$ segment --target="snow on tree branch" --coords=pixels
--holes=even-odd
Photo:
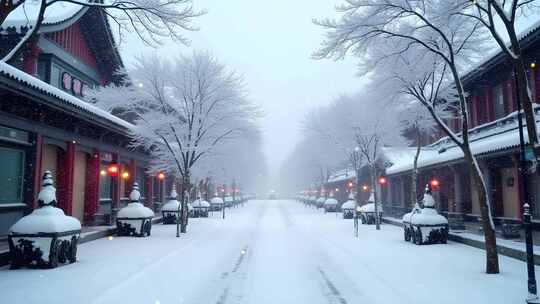
[[[195,18],[205,14],[205,11],[194,10],[191,0],[134,0],[130,1],[118,0],[42,0],[38,1],[26,0],[15,2],[11,0],[0,0],[0,27],[8,28],[12,23],[19,27],[23,21],[28,29],[19,42],[7,55],[2,58],[5,63],[18,55],[25,44],[30,41],[38,34],[41,27],[48,17],[52,18],[56,15],[64,13],[66,9],[58,4],[69,4],[76,8],[79,7],[100,8],[109,18],[117,29],[120,39],[124,32],[133,33],[146,44],[154,47],[160,45],[164,39],[171,39],[186,44],[190,43],[184,36],[184,32],[198,30],[192,23]],[[16,20],[22,16],[25,20]]]

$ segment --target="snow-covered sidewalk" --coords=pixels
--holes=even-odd
[[[374,226],[361,225],[359,239],[354,238],[352,220],[344,220],[332,213],[325,214],[292,201],[252,201],[243,208],[229,210],[225,221],[217,214],[209,218],[192,219],[188,234],[175,239],[175,226],[154,225],[150,238],[136,238],[116,237],[111,240],[103,239],[81,245],[77,263],[50,270],[16,270],[0,269],[0,291],[3,303],[190,303],[199,304],[230,303],[310,303],[501,303],[521,303],[526,295],[526,270],[525,263],[501,256],[501,275],[484,275],[484,251],[453,242],[445,245],[416,246],[402,241],[402,229],[384,224],[381,231],[376,231]]]

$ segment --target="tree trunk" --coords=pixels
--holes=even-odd
[[[376,189],[376,182],[377,184],[376,177],[376,170],[375,165],[370,165],[371,176],[372,190],[374,201],[374,211],[376,230],[380,230],[380,222],[378,208],[378,197]]]
[[[190,185],[190,179],[189,172],[185,172],[185,174],[182,181],[182,190],[180,220],[180,232],[182,233],[186,233],[187,231],[188,219],[188,211],[187,200],[189,196],[188,193]]]
[[[517,88],[516,88],[519,99],[522,105],[523,113],[524,111],[528,135],[529,143],[534,148],[538,141],[537,137],[536,124],[532,98],[527,76],[527,72],[523,60],[519,59],[514,61],[515,72],[516,82]],[[538,159],[539,157],[540,151],[536,151],[535,154]]]
[[[486,273],[491,274],[495,274],[499,273],[499,266],[495,232],[493,221],[491,214],[489,199],[486,185],[483,179],[481,170],[476,160],[469,149],[464,149],[466,162],[469,164],[470,171],[475,189],[478,196],[478,200],[479,204],[482,221],[482,228],[484,231],[486,255]]]
[[[418,170],[417,165],[419,156],[421,151],[421,147],[420,134],[419,130],[417,128],[417,147],[413,163],[412,181],[411,190],[411,196],[412,194],[411,201],[413,209],[416,205],[418,200],[418,192],[417,194],[418,185],[417,187],[418,181]]]

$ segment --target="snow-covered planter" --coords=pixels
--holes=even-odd
[[[179,217],[180,203],[177,199],[177,194],[175,186],[173,185],[171,192],[169,201],[164,205],[163,205],[161,209],[163,220],[163,224],[176,224]]]
[[[232,197],[233,196],[226,196],[225,199],[225,207],[228,207],[229,208],[233,206],[234,202],[234,201]]]
[[[376,223],[375,210],[374,194],[372,192],[367,203],[359,208],[359,213],[362,223],[365,224],[371,225]],[[381,203],[377,203],[377,208],[379,219],[383,216],[382,215],[383,211]]]
[[[352,219],[354,216],[355,209],[356,203],[353,195],[352,192],[349,196],[348,200],[344,203],[342,204],[341,209],[343,216],[344,219]]]
[[[133,189],[130,194],[130,203],[118,211],[116,222],[117,226],[117,235],[122,236],[136,236],[141,237],[150,236],[151,232],[152,220],[154,216],[154,212],[139,202],[141,194],[140,195],[138,183],[133,183]]]
[[[77,246],[81,231],[81,223],[75,218],[64,214],[63,210],[55,207],[56,203],[56,190],[53,185],[52,175],[49,171],[45,171],[43,178],[43,186],[38,196],[38,200],[39,208],[34,210],[32,213],[22,218],[18,221],[10,228],[8,238],[11,260],[11,269],[16,269],[25,266],[44,268],[53,268],[57,267],[59,263],[74,263],[77,258]]]
[[[194,209],[194,216],[197,217],[208,217],[208,215],[210,208],[210,203],[200,198],[191,203]]]
[[[212,198],[210,202],[211,207],[210,208],[211,211],[218,211],[222,210],[224,203],[222,198],[215,196],[217,197]]]
[[[324,208],[325,212],[336,212],[337,210],[338,201],[331,196],[330,198],[326,199],[326,201],[324,203]]]
[[[423,197],[423,209],[416,206],[413,208],[412,212],[408,213],[403,216],[404,237],[405,241],[411,241],[417,245],[439,243],[445,244],[448,239],[448,233],[449,229],[448,220],[437,212],[435,208],[435,201],[428,189]]]

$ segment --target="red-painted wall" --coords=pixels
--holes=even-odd
[[[59,45],[64,49],[74,56],[78,58],[91,67],[97,70],[97,62],[95,57],[92,53],[82,33],[80,26],[78,22],[77,22],[62,31],[46,34],[46,37]]]

